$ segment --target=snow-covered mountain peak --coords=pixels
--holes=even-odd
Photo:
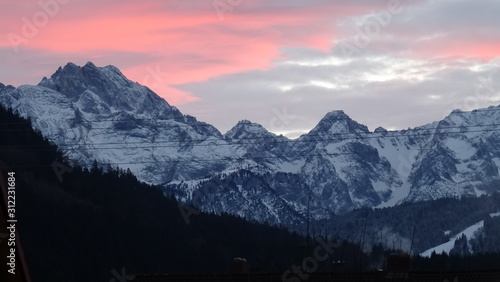
[[[82,67],[72,63],[68,63],[63,67],[59,67],[57,71],[49,78],[45,78],[37,85],[59,92],[68,98],[73,102],[81,109],[87,109],[91,114],[100,116],[110,114],[127,112],[139,115],[144,115],[162,119],[183,119],[182,115],[176,108],[171,106],[163,99],[157,95],[147,87],[143,86],[129,80],[114,66],[98,67],[91,62],[89,62]]]
[[[447,116],[439,122],[438,128],[440,129],[448,127],[451,128],[459,126],[464,127],[470,127],[470,125],[481,126],[493,125],[498,124],[498,120],[500,120],[500,105],[498,106],[492,106],[483,109],[475,110],[469,112],[458,110],[454,110]]]
[[[323,120],[327,118],[330,119],[346,119],[350,117],[342,110],[334,110],[329,112],[324,116]]]
[[[367,126],[360,124],[352,119],[346,114],[341,110],[336,110],[328,113],[322,118],[316,127],[311,130],[308,134],[320,135],[327,134],[332,134],[355,133],[369,133]]]
[[[384,134],[388,132],[388,130],[384,128],[379,126],[380,127],[377,127],[374,131],[374,133],[377,133]]]
[[[262,137],[278,137],[270,132],[261,125],[257,123],[254,123],[248,120],[241,120],[232,128],[224,136],[229,139],[255,138]]]
[[[78,96],[87,90],[91,91],[102,97],[108,96],[115,91],[125,87],[131,87],[133,83],[127,79],[121,72],[108,68],[99,68],[89,61],[87,64],[81,67],[73,63],[68,63],[63,67],[59,67],[57,71],[49,78],[45,78],[37,85],[52,89],[62,93],[71,98],[78,99]]]
[[[163,185],[167,193],[175,193],[183,202],[192,199],[194,191],[211,191],[210,200],[199,208],[213,212],[230,212],[249,218],[287,224],[305,216],[308,209],[315,218],[327,216],[329,211],[340,212],[363,206],[390,206],[403,201],[414,201],[457,196],[477,196],[498,190],[500,178],[500,106],[470,112],[454,111],[443,120],[412,129],[388,131],[380,127],[371,133],[366,126],[352,120],[344,111],[332,111],[325,115],[313,130],[297,139],[290,140],[267,131],[262,125],[245,120],[239,122],[223,136],[215,127],[183,114],[148,88],[128,80],[115,66],[99,67],[89,62],[82,67],[71,63],[59,68],[50,78],[45,78],[36,86],[24,85],[17,88],[0,84],[0,103],[31,119],[34,127],[63,149],[67,158],[88,166],[95,160],[102,164],[119,164],[123,168],[129,168],[142,181]],[[190,181],[196,185],[187,187],[180,181]]]

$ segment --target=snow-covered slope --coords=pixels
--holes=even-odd
[[[98,68],[90,62],[81,67],[70,63],[53,74],[50,79],[44,78],[37,86],[5,87],[0,90],[0,102],[16,110],[25,116],[30,117],[35,127],[64,150],[69,158],[85,165],[91,164],[94,159],[103,164],[107,163],[118,164],[125,168],[130,168],[141,180],[151,183],[162,183],[177,179],[189,179],[198,176],[200,172],[208,174],[216,172],[207,168],[203,162],[191,162],[193,153],[202,158],[207,152],[199,152],[195,149],[213,140],[220,140],[222,136],[218,130],[211,125],[198,121],[193,117],[182,115],[177,108],[173,107],[146,87],[130,81],[123,76],[117,68],[111,66]]]
[[[484,226],[484,220],[481,221],[476,223],[468,227],[457,234],[451,237],[449,241],[446,242],[435,247],[429,249],[425,251],[420,254],[422,257],[429,257],[431,256],[433,252],[437,254],[441,254],[444,253],[449,254],[450,252],[453,248],[456,240],[460,239],[464,234],[467,238],[474,238],[474,233]]]
[[[443,253],[450,254],[450,252],[453,248],[455,244],[455,241],[460,239],[464,235],[468,242],[475,238],[478,230],[484,227],[484,219],[468,227],[454,235],[450,237],[450,240],[446,242],[435,247],[429,249],[419,254],[424,257],[430,257],[433,252],[437,254],[441,254]],[[496,217],[500,216],[500,212],[492,213],[488,216],[492,217]]]
[[[293,140],[268,132],[262,125],[242,120],[224,135],[210,125],[183,114],[149,89],[127,79],[117,68],[110,66],[100,68],[89,62],[81,67],[70,63],[59,69],[49,78],[45,78],[36,86],[23,85],[17,88],[0,84],[0,103],[32,119],[33,125],[62,148],[70,159],[84,165],[90,165],[95,158],[99,163],[128,168],[142,181],[163,185],[166,193],[174,194],[182,200],[198,204],[201,209],[218,213],[228,212],[252,219],[280,224],[291,224],[309,217],[320,218],[362,206],[377,207],[391,206],[404,201],[414,201],[459,196],[476,196],[500,190],[500,107],[492,107],[471,112],[454,111],[443,120],[412,129],[397,131],[389,131],[378,127],[373,133],[341,111],[331,111],[307,134]],[[195,201],[192,195],[204,195]]]

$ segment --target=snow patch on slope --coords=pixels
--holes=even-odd
[[[455,240],[460,239],[460,238],[464,233],[466,235],[468,240],[469,240],[474,237],[474,233],[481,228],[484,227],[484,220],[478,222],[471,226],[465,229],[454,236],[448,241],[442,244],[432,248],[425,251],[420,254],[423,257],[430,257],[433,252],[437,254],[445,253],[448,254],[454,246],[455,242]]]

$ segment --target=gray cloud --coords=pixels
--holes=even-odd
[[[401,0],[402,11],[391,16],[390,22],[371,38],[365,47],[356,47],[358,52],[345,56],[345,43],[351,44],[368,20],[373,20],[373,14],[350,16],[365,11],[377,12],[385,8],[390,1],[355,0],[308,0],[266,1],[242,1],[235,14],[280,14],[285,20],[275,22],[266,33],[250,24],[239,25],[230,19],[214,24],[228,33],[241,34],[241,38],[261,38],[265,33],[264,40],[274,39],[273,35],[283,40],[269,45],[280,45],[281,59],[275,61],[266,70],[253,70],[216,77],[209,80],[175,85],[177,89],[188,92],[200,100],[177,106],[184,112],[211,123],[224,132],[234,126],[238,120],[247,119],[260,123],[271,131],[292,136],[308,131],[330,110],[342,109],[354,119],[369,126],[372,130],[378,126],[397,129],[417,126],[440,119],[454,108],[471,109],[500,103],[500,61],[497,56],[500,51],[500,17],[500,3],[495,0],[474,1],[470,0],[408,1]],[[0,70],[1,82],[17,85],[26,83],[35,84],[69,61],[79,64],[92,60],[97,65],[115,65],[123,70],[143,65],[155,66],[160,62],[180,62],[190,68],[211,64],[224,66],[231,63],[231,58],[204,56],[189,50],[158,55],[143,53],[92,50],[78,55],[53,53],[43,50],[21,49],[20,54],[14,54],[11,48],[0,48]],[[146,4],[166,10],[189,14],[194,11],[208,11],[217,17],[211,2],[190,1],[148,1],[138,13],[151,13]],[[331,17],[314,21],[311,27],[297,24],[284,25],[287,13],[320,7],[325,8],[326,4],[338,5]],[[305,48],[304,34],[314,33],[319,30],[331,32],[332,49],[328,50]],[[81,9],[98,12],[102,1],[92,0],[86,2],[76,1],[62,17],[82,16]],[[203,48],[220,48],[211,37],[212,24],[195,30],[201,32],[192,43],[209,42],[214,44]],[[477,92],[490,77],[492,81],[488,93],[478,96]],[[191,31],[187,26],[170,30],[181,34]],[[127,0],[115,3],[134,3]]]
[[[292,135],[309,130],[329,111],[341,108],[354,119],[369,126],[372,130],[378,126],[399,129],[418,126],[440,119],[457,107],[468,110],[500,103],[500,60],[492,59],[488,61],[462,57],[446,57],[446,48],[458,48],[462,46],[447,46],[448,42],[469,44],[472,36],[478,45],[500,42],[500,35],[498,30],[500,6],[497,1],[445,1],[416,1],[411,4],[401,1],[403,8],[402,12],[392,16],[391,22],[372,38],[367,46],[348,56],[343,53],[342,45],[356,35],[356,27],[362,19],[371,17],[366,15],[341,22],[342,36],[335,39],[336,44],[329,53],[307,48],[282,47],[281,52],[287,59],[275,61],[273,67],[265,71],[251,71],[218,77],[205,82],[183,84],[175,87],[199,97],[200,101],[180,106],[182,110],[214,124],[225,132],[240,119],[249,119],[260,123],[273,132]],[[271,121],[276,121],[276,111],[284,110],[294,118],[276,128]],[[486,95],[477,98],[477,90],[489,78],[494,85]]]
[[[378,126],[401,129],[418,126],[440,119],[457,106],[468,110],[471,103],[466,101],[475,95],[475,90],[488,75],[500,72],[500,63],[487,64],[471,60],[457,64],[453,61],[449,63],[428,61],[417,61],[411,69],[402,69],[402,79],[396,75],[391,75],[403,59],[387,57],[367,57],[353,59],[346,64],[310,66],[292,63],[288,64],[280,63],[268,71],[252,71],[219,77],[206,82],[185,84],[177,86],[181,90],[190,92],[201,98],[199,101],[181,106],[181,110],[214,124],[224,132],[241,119],[250,119],[277,133],[283,133],[310,130],[328,111],[342,109],[354,119],[369,126],[372,130]],[[276,127],[277,111],[294,117]],[[477,103],[478,108],[490,105],[495,101],[479,99]],[[475,65],[485,65],[485,71],[470,70]],[[369,76],[380,77],[382,81],[371,81]],[[303,61],[320,59],[306,55]],[[417,78],[411,78],[412,72],[417,73]],[[326,54],[325,61],[331,58],[331,54]],[[387,80],[384,80],[384,73],[389,73]],[[495,94],[500,96],[500,86]],[[311,81],[320,81],[326,84],[315,83]],[[500,77],[495,75],[494,81]],[[336,89],[336,85],[344,86]]]

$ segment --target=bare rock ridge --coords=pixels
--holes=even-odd
[[[402,202],[461,196],[474,197],[500,190],[500,106],[495,106],[470,112],[455,110],[442,120],[409,130],[389,131],[380,127],[373,132],[341,111],[328,112],[311,131],[294,140],[273,134],[257,123],[242,120],[224,135],[214,127],[182,113],[148,88],[127,79],[115,66],[97,67],[90,62],[82,66],[69,63],[35,86],[24,85],[17,88],[0,84],[0,103],[17,111],[26,117],[30,117],[35,127],[61,147],[71,160],[82,165],[90,165],[94,159],[104,165],[108,163],[129,169],[142,181],[163,185],[166,193],[173,194],[183,201],[192,201],[202,209],[217,213],[228,212],[247,218],[277,224],[292,224],[301,220],[308,214],[318,218],[364,206],[373,207],[391,206]],[[203,195],[193,201],[193,194]]]

